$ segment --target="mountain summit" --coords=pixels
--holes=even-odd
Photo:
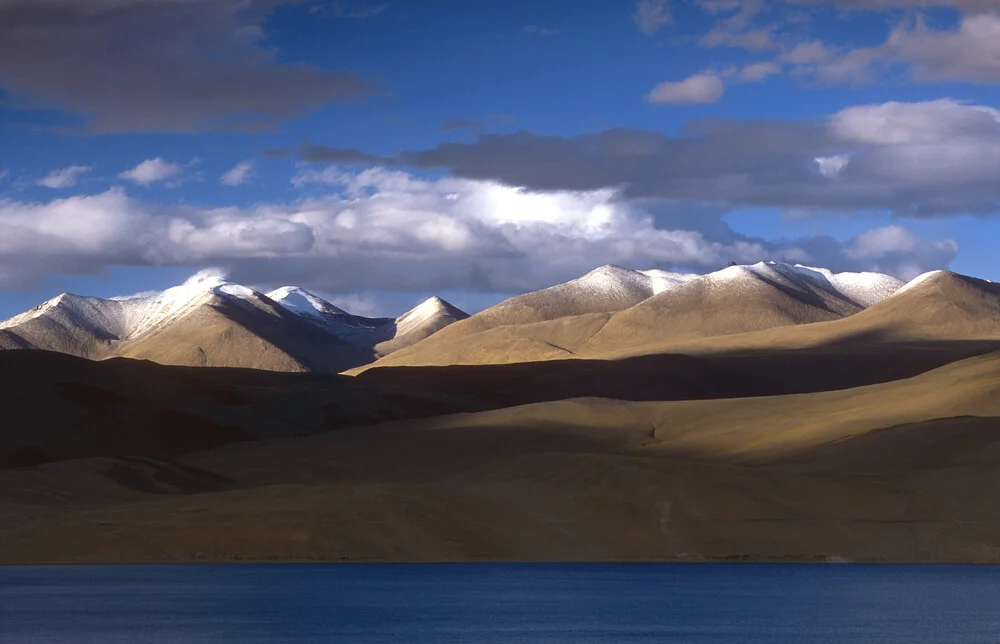
[[[202,271],[180,285],[155,294],[109,299],[62,294],[0,324],[0,349],[44,349],[93,359],[132,357],[168,364],[243,367],[283,371],[311,371],[334,372],[362,365],[422,339],[467,314],[435,297],[397,319],[355,316],[298,286],[287,286],[265,293],[228,281],[215,271]]]

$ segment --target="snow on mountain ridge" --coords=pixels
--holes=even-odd
[[[702,276],[701,275],[684,273],[671,272],[658,269],[637,270],[637,272],[650,278],[654,296],[655,295]]]
[[[454,319],[460,319],[467,317],[465,313],[459,310],[437,296],[432,296],[395,320],[397,336],[404,335],[417,328],[439,317],[450,317]]]
[[[347,312],[318,296],[298,286],[284,286],[267,293],[267,297],[273,300],[289,311],[303,315],[312,316],[319,314],[331,314],[346,315]]]
[[[745,289],[764,281],[804,293],[820,291],[827,297],[843,301],[845,305],[866,308],[893,294],[904,285],[903,281],[889,275],[871,272],[853,273],[849,272],[835,273],[825,268],[771,261],[763,261],[750,265],[734,265],[706,274],[670,272],[658,269],[632,270],[613,265],[602,266],[581,277],[551,288],[566,289],[579,289],[585,295],[622,295],[631,291],[647,291],[651,297],[699,280],[716,287]]]
[[[824,299],[834,298],[829,303],[834,305],[838,299],[844,305],[864,309],[890,296],[903,286],[903,281],[891,276],[878,273],[835,273],[827,269],[780,262],[768,261],[750,265],[735,265],[703,276],[710,284],[719,287],[746,289],[762,281],[801,293],[823,294]]]
[[[208,269],[197,273],[179,285],[160,292],[106,299],[64,293],[27,311],[0,323],[0,329],[15,327],[43,316],[60,326],[72,326],[89,330],[96,336],[121,341],[130,341],[171,323],[206,305],[219,305],[221,301],[252,308],[271,315],[296,314],[332,334],[361,341],[369,334],[394,321],[390,318],[371,319],[352,315],[311,292],[296,286],[286,286],[264,293],[229,281],[220,269]],[[893,277],[876,273],[835,273],[827,269],[779,262],[761,262],[752,265],[734,266],[703,275],[673,272],[657,269],[633,270],[613,265],[601,266],[578,278],[531,294],[535,302],[550,301],[549,295],[584,302],[588,300],[637,301],[695,282],[706,283],[713,288],[734,288],[749,295],[765,283],[810,297],[819,297],[835,309],[848,313],[867,307],[933,276],[934,272],[925,274],[906,284]],[[432,297],[395,319],[397,333],[404,333],[436,318],[461,319],[465,314],[439,298]]]

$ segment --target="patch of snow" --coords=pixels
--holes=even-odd
[[[58,305],[68,294],[64,293],[38,305],[27,311],[0,322],[0,329],[12,327],[29,321],[43,315]]]
[[[448,308],[443,300],[435,296],[428,299],[396,319],[396,336],[403,335],[423,325],[437,317],[450,315]]]
[[[367,318],[353,315],[318,296],[298,286],[284,286],[268,293],[267,297],[275,302],[282,308],[299,316],[327,332],[349,342],[362,343],[372,336],[374,332],[392,321],[391,319],[375,318]]]
[[[233,283],[224,283],[213,289],[217,294],[228,295],[241,299],[252,300],[257,297],[256,291],[247,287]]]
[[[904,281],[889,275],[871,272],[856,273],[852,272],[834,273],[827,269],[800,265],[796,264],[791,269],[817,282],[823,287],[832,286],[834,290],[865,308],[877,303],[893,294],[904,286]]]
[[[437,296],[432,296],[395,320],[395,326],[394,337],[400,337],[437,321],[446,320],[455,321],[467,318],[467,314]]]
[[[319,314],[334,314],[345,315],[346,311],[310,292],[296,286],[285,286],[267,293],[267,297],[273,300],[287,310],[301,315],[312,316]]]
[[[645,293],[647,298],[702,276],[691,274],[675,273],[657,269],[633,270],[613,265],[607,265],[598,268],[583,276],[553,288],[575,288],[593,296],[604,295],[630,297],[636,292]]]
[[[896,294],[901,294],[935,278],[946,273],[946,271],[940,270],[934,270],[922,274],[913,279],[897,290]]]
[[[762,281],[793,292],[820,297],[829,304],[839,304],[863,309],[881,301],[899,290],[903,285],[902,281],[892,276],[876,273],[834,273],[827,269],[770,261],[749,265],[730,266],[702,277],[712,286],[743,290],[758,288]]]
[[[653,295],[655,295],[700,277],[702,275],[671,272],[658,269],[649,269],[647,270],[641,270],[637,272],[650,278],[650,284]]]

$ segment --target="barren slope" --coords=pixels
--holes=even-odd
[[[0,468],[88,456],[117,456],[130,455],[164,458],[238,440],[298,435],[404,417],[419,417],[462,408],[407,393],[382,392],[350,378],[332,375],[288,374],[246,370],[173,367],[119,358],[98,362],[42,351],[0,351],[0,408],[4,411],[0,428]]]
[[[1000,481],[1000,361],[987,355],[906,380],[847,391],[761,399],[641,404],[588,398],[402,423],[265,443],[244,443],[188,456],[175,463],[130,459],[76,461],[0,473],[0,549],[6,561],[81,561],[298,560],[625,560],[777,559],[781,560],[1000,561],[1000,515],[991,492]]]

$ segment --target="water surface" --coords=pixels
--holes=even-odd
[[[299,642],[436,643],[742,642],[933,643],[1000,642],[1000,567],[722,564],[472,565],[265,565],[0,568],[0,641],[5,643],[98,642],[158,643]]]

